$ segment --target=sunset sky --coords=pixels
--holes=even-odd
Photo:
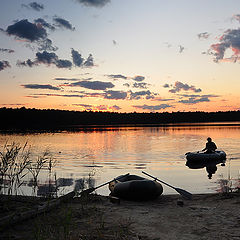
[[[240,110],[240,0],[234,0],[180,0],[43,0],[31,1],[23,0],[1,0],[0,14],[0,107],[79,110],[130,112],[216,111]]]

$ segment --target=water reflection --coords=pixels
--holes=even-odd
[[[48,197],[56,197],[57,195],[57,188],[55,184],[44,184],[46,185],[41,185],[37,187],[37,196]]]
[[[219,179],[217,181],[218,186],[217,191],[218,192],[222,193],[227,194],[231,192],[240,192],[240,174],[239,169],[235,169],[235,158],[232,158],[232,157],[227,160],[227,176],[223,177],[225,176],[222,174],[219,175]],[[232,174],[233,173],[233,169],[238,171],[237,177]]]
[[[227,151],[227,156],[232,158],[231,172],[232,178],[238,179],[240,164],[240,125],[231,125],[223,126],[222,125],[214,126],[206,125],[202,126],[188,126],[184,125],[180,126],[156,126],[140,127],[136,126],[122,127],[105,127],[100,130],[94,128],[87,131],[32,134],[0,134],[0,145],[4,145],[7,142],[15,142],[24,144],[27,141],[32,147],[32,151],[36,156],[47,148],[51,151],[52,156],[56,159],[57,164],[54,170],[57,174],[57,179],[68,179],[66,180],[59,180],[58,184],[61,191],[65,192],[73,190],[75,186],[80,189],[82,185],[82,178],[88,179],[89,173],[94,172],[94,179],[98,185],[122,174],[127,171],[138,176],[141,170],[148,171],[175,185],[177,185],[193,193],[201,193],[216,192],[217,181],[220,174],[222,179],[226,179],[228,175],[228,171],[227,167],[220,167],[219,163],[214,166],[207,167],[198,165],[202,170],[190,171],[194,166],[186,167],[185,153],[191,151],[195,151],[202,147],[202,144],[208,136],[212,136],[217,143],[219,148]],[[45,179],[49,179],[47,173],[39,177],[42,183],[38,183],[39,185],[45,184]],[[108,189],[103,188],[96,190],[100,194],[108,195]],[[164,194],[175,193],[166,188]],[[28,187],[30,190],[25,193],[31,196],[31,187]],[[212,178],[210,182],[206,173]],[[0,183],[0,185],[7,185],[7,183]],[[24,182],[20,183],[25,187]],[[2,192],[7,190],[2,189]],[[195,167],[197,169],[197,163]]]
[[[211,179],[212,179],[212,175],[216,173],[217,169],[217,165],[213,164],[209,164],[211,165],[206,166],[206,170],[208,173],[208,178]]]
[[[186,165],[187,166],[191,169],[199,169],[206,168],[207,175],[209,179],[212,179],[212,175],[216,173],[217,171],[217,165],[221,164],[221,166],[225,166],[225,160],[213,160],[213,159],[211,160],[198,161],[194,160],[187,160]]]
[[[31,178],[29,181],[25,181],[25,182],[24,186],[33,189],[36,194],[36,196],[47,197],[55,197],[60,196],[66,193],[67,192],[74,190],[78,192],[80,192],[83,190],[94,187],[96,182],[92,175],[87,177],[89,178],[72,179],[74,178],[59,178],[55,180],[51,180],[44,183],[38,182],[36,187],[33,183],[33,181]]]
[[[60,187],[72,186],[74,181],[73,180],[72,178],[58,178],[56,182],[56,184],[59,188]]]

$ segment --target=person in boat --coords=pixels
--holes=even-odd
[[[207,140],[206,147],[201,151],[207,151],[204,153],[214,153],[217,148],[216,144],[214,143],[210,137],[208,137]]]

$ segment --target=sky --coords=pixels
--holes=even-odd
[[[39,0],[35,1],[21,0],[2,0],[0,10],[0,107],[74,110],[79,111],[149,112],[204,111],[209,112],[239,110],[240,94],[240,0],[234,0],[172,0],[168,1],[158,0]]]

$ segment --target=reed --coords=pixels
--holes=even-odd
[[[53,168],[56,164],[56,162],[53,158],[49,150],[46,150],[40,155],[35,158],[31,153],[31,146],[29,146],[27,142],[22,146],[18,143],[13,142],[12,144],[5,143],[0,152],[0,194],[11,195],[19,195],[19,191],[23,195],[21,187],[25,182],[24,179],[27,179],[24,177],[29,177],[33,180],[31,180],[32,191],[33,195],[36,195],[36,190],[38,185],[38,181],[39,175],[42,170],[47,170],[48,172],[49,188],[51,182],[52,176],[52,172]]]
[[[56,240],[76,240],[111,239],[121,240],[126,239],[131,239],[132,234],[130,230],[131,221],[120,221],[116,224],[110,224],[103,211],[94,204],[102,201],[102,198],[91,194],[87,194],[78,199],[79,203],[78,206],[75,204],[67,204],[63,206],[58,206],[57,211],[45,212],[30,221],[26,222],[27,233],[22,232],[24,237],[21,239],[26,239],[27,234],[31,235],[32,239],[41,240],[49,239]],[[5,194],[7,198],[14,194],[16,195],[20,192],[20,187],[25,183],[23,178],[31,176],[32,180],[33,195],[36,195],[36,189],[40,187],[39,182],[39,177],[42,170],[48,171],[49,189],[52,182],[53,169],[56,164],[56,162],[48,150],[44,151],[41,155],[34,157],[31,153],[31,147],[26,143],[22,146],[20,144],[14,143],[9,145],[6,143],[0,151],[0,193]],[[75,190],[82,190],[94,187],[94,172],[85,177],[75,182]],[[10,203],[13,203],[15,208],[16,203],[8,198],[6,206],[9,212]],[[55,175],[55,184],[57,189],[56,173]],[[22,204],[26,204],[28,199],[26,199]],[[9,228],[9,234],[13,231]],[[31,208],[31,204],[27,207]]]
[[[3,148],[0,152],[0,170],[1,180],[0,191],[1,193],[10,195],[14,193],[16,195],[17,195],[19,189],[23,183],[23,179],[27,174],[27,169],[30,164],[30,150],[27,146],[27,143],[22,147],[18,144],[14,142],[8,146],[7,142],[3,147]]]

